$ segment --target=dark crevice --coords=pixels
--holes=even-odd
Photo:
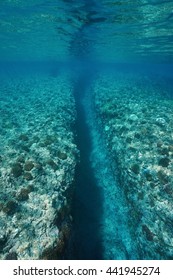
[[[75,179],[76,185],[74,199],[73,212],[74,222],[73,255],[70,257],[73,259],[81,259],[79,260],[93,259],[94,260],[103,259],[102,250],[100,229],[99,229],[101,221],[102,215],[102,203],[103,199],[101,190],[98,188],[95,176],[93,170],[91,166],[90,158],[90,154],[92,147],[90,134],[89,129],[86,122],[86,117],[84,107],[82,103],[83,98],[92,78],[91,71],[89,75],[85,72],[78,76],[79,77],[74,87],[74,96],[76,101],[77,115],[76,129],[77,133],[77,140],[76,138],[77,145],[80,151],[80,161],[77,166],[76,171],[76,175]]]

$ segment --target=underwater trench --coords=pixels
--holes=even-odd
[[[102,192],[98,189],[97,184],[90,161],[91,144],[91,140],[89,128],[86,122],[86,117],[84,108],[82,102],[86,91],[89,85],[91,77],[81,74],[75,84],[74,89],[74,95],[76,103],[77,116],[76,127],[77,136],[76,137],[76,141],[78,148],[80,152],[80,160],[76,167],[75,184],[75,190],[73,206],[72,208],[74,220],[73,241],[73,252],[70,258],[73,259],[83,260],[90,259],[96,260],[103,259],[102,253],[102,249],[99,229],[102,210]]]
[[[80,154],[80,161],[77,166],[75,180],[75,192],[73,201],[72,214],[74,219],[72,243],[71,248],[71,254],[67,257],[70,259],[82,260],[121,259],[139,259],[136,245],[129,226],[129,209],[122,190],[118,184],[118,178],[116,181],[116,175],[112,170],[110,162],[111,162],[107,149],[104,144],[102,135],[98,128],[98,124],[94,120],[94,109],[92,105],[92,95],[90,91],[90,86],[95,76],[88,70],[80,74],[74,86],[74,95],[76,103],[77,114],[76,131],[77,135],[76,141]]]
[[[74,220],[72,242],[70,242],[70,251],[68,255],[68,259],[86,260],[87,259],[93,260],[106,259],[138,259],[135,243],[131,236],[128,220],[129,216],[127,203],[124,198],[123,191],[119,188],[118,181],[113,174],[111,167],[111,158],[108,153],[107,148],[103,140],[103,136],[94,115],[93,96],[91,88],[94,81],[99,73],[100,67],[92,58],[93,46],[88,39],[88,34],[93,34],[97,38],[97,29],[92,24],[94,20],[93,15],[99,6],[94,0],[84,1],[83,9],[87,16],[87,18],[73,37],[70,43],[70,52],[77,63],[77,69],[72,65],[71,71],[75,74],[75,79],[72,73],[73,93],[75,100],[77,113],[76,128],[76,143],[80,153],[80,162],[77,164],[75,178],[75,192],[73,202],[72,213]]]

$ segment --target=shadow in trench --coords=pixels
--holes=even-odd
[[[86,120],[87,116],[86,116],[82,100],[84,96],[86,91],[90,85],[93,76],[91,72],[83,71],[79,75],[79,77],[74,87],[74,95],[76,103],[77,113],[77,121],[76,125],[77,137],[76,141],[77,141],[78,148],[80,151],[80,161],[76,169],[76,186],[74,198],[73,212],[74,222],[74,227],[73,254],[72,259],[84,260],[88,259],[92,260],[96,260],[103,259],[102,252],[101,232],[102,206],[103,197],[102,195],[102,191],[97,185],[96,179],[94,175],[90,160],[90,155],[92,147],[91,139],[89,129]]]

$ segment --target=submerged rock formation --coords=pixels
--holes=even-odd
[[[74,126],[76,115],[75,106],[70,84],[68,74],[61,74],[57,77],[46,77],[41,76],[17,78],[14,80],[9,79],[2,82],[0,108],[1,113],[0,124],[1,129],[0,144],[1,148],[0,163],[0,259],[62,259],[69,241],[72,222],[71,211],[71,200],[73,189],[74,172],[78,153],[74,139]]]
[[[95,117],[105,138],[106,144],[110,152],[112,166],[118,167],[120,182],[131,210],[129,221],[129,227],[134,228],[134,231],[141,259],[173,259],[173,234],[172,230],[173,222],[173,147],[173,139],[172,135],[173,127],[172,113],[173,109],[173,101],[166,88],[160,87],[158,80],[152,81],[145,77],[113,75],[100,74],[92,89],[94,98]]]

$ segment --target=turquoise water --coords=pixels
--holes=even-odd
[[[132,1],[100,0],[60,0],[56,1],[34,0],[29,1],[15,0],[2,0],[0,12],[0,150],[0,259],[153,259],[173,259],[173,237],[172,233],[173,217],[172,205],[173,201],[173,73],[173,1],[147,0]]]

